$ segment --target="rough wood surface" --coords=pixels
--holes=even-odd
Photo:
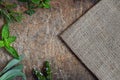
[[[120,78],[120,0],[102,0],[86,14],[82,17],[69,28],[64,32],[61,36],[66,43],[83,62],[100,80],[119,80]]]
[[[46,60],[50,61],[52,67],[53,75],[53,80],[95,80],[95,78],[89,73],[87,69],[84,68],[84,67],[79,61],[66,47],[63,43],[58,37],[59,34],[65,29],[73,22],[79,17],[95,3],[96,3],[97,0],[52,0],[51,2],[52,8],[50,9],[37,9],[36,13],[32,16],[25,15],[25,16],[24,20],[20,23],[15,23],[10,26],[10,30],[12,35],[16,35],[17,37],[17,41],[13,44],[20,54],[24,53],[26,57],[22,63],[25,65],[25,69],[24,70],[27,75],[27,80],[34,80],[32,77],[31,71],[33,67],[39,68],[40,69],[41,68],[43,64],[42,63]],[[2,69],[5,65],[11,58],[4,50],[5,49],[0,49],[0,69]],[[3,24],[2,21],[0,24]]]

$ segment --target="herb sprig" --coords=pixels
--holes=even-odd
[[[11,46],[11,42],[12,44],[16,39],[16,37],[15,36],[11,36],[9,31],[9,27],[8,24],[4,24],[2,30],[2,40],[0,40],[0,48],[3,47],[11,54],[14,58],[19,59],[19,57],[18,53],[15,49],[15,48]]]
[[[17,4],[13,3],[9,3],[3,0],[0,0],[0,17],[2,17],[4,19],[5,23],[3,26],[1,34],[0,47],[1,48],[3,47],[15,58],[9,62],[6,66],[0,73],[0,80],[13,80],[15,77],[20,76],[24,79],[22,80],[26,80],[26,76],[25,75],[22,71],[23,69],[23,65],[21,64],[17,64],[23,59],[22,56],[19,56],[18,53],[12,45],[11,47],[11,43],[13,43],[16,39],[16,37],[15,36],[11,36],[10,34],[9,27],[9,23],[13,22],[17,21],[15,22],[20,22],[22,20],[23,16],[21,12],[18,12],[14,10],[17,6]],[[27,3],[27,10],[25,12],[26,14],[31,15],[35,13],[35,9],[38,8],[50,8],[50,0],[18,0],[18,1]],[[46,60],[45,65],[43,72],[41,72],[35,69],[33,70],[34,74],[37,78],[39,80],[52,80],[51,74],[51,70],[50,65],[48,61],[47,62]]]
[[[13,3],[9,3],[1,0],[0,3],[0,15],[3,19],[4,17],[4,19],[6,23],[14,22],[17,21],[15,22],[20,22],[21,21],[23,17],[21,12],[16,11],[13,9],[17,7],[17,4]]]
[[[45,65],[44,66],[43,71],[38,71],[37,69],[33,69],[33,73],[36,79],[37,77],[37,80],[52,80],[52,74],[50,64],[48,61],[45,61]]]
[[[23,69],[23,65],[21,64],[17,64],[19,63],[19,61],[20,63],[23,58],[23,56],[20,56],[19,59],[12,59],[0,73],[0,80],[12,80],[17,77],[20,76],[24,79],[22,80],[26,80],[26,76],[25,75],[22,71]]]
[[[27,3],[27,7],[28,9],[24,12],[27,14],[31,16],[32,15],[35,13],[35,10],[33,9],[38,8],[50,8],[50,0],[18,0],[18,1]]]

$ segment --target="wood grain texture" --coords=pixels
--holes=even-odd
[[[25,16],[22,22],[21,23],[17,23],[11,24],[10,29],[11,34],[17,36],[17,39],[15,43],[13,43],[13,46],[18,50],[19,54],[25,54],[25,58],[23,62],[21,62],[25,65],[24,72],[25,72],[27,76],[27,80],[34,80],[31,72],[32,68],[35,67],[40,69],[42,66],[44,61],[46,60],[50,61],[52,68],[52,73],[53,71],[52,77],[53,75],[53,80],[95,80],[95,78],[90,74],[88,70],[84,68],[84,67],[79,61],[71,52],[72,51],[68,50],[61,40],[58,37],[58,35],[87,10],[97,2],[99,0],[52,0],[51,2],[52,8],[50,9],[37,9],[35,14],[33,16],[23,15]],[[2,69],[5,65],[11,58],[8,54],[4,49],[0,49],[0,69]],[[1,21],[0,25],[4,24]],[[21,5],[20,8],[21,10]]]
[[[94,7],[89,11],[69,28],[61,35],[62,38],[67,44],[82,61],[100,80],[119,80],[120,78],[120,0],[102,0]]]

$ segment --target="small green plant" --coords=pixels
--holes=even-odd
[[[38,8],[50,8],[50,0],[17,0],[21,2],[26,2],[27,4],[27,8],[29,9],[25,11],[25,13],[31,16],[31,15],[35,13],[35,10],[33,9]]]
[[[36,79],[39,80],[52,80],[52,74],[50,65],[48,61],[46,61],[42,72],[37,70],[38,69],[33,69],[33,73]]]
[[[4,24],[2,30],[2,40],[0,40],[0,48],[3,47],[10,53],[13,57],[18,59],[19,57],[18,52],[13,48],[15,47],[10,46],[12,45],[10,44],[16,40],[16,37],[14,36],[10,36],[9,28],[8,24]]]
[[[25,75],[22,71],[23,69],[23,65],[21,64],[17,64],[19,63],[19,61],[20,63],[23,58],[23,56],[20,56],[19,59],[14,59],[9,62],[6,66],[0,73],[0,80],[13,80],[14,78],[22,76],[21,77],[24,79],[22,80],[26,80],[26,76]]]
[[[17,9],[17,4],[13,3],[9,3],[3,0],[0,0],[0,17],[4,19],[5,23],[3,26],[1,34],[2,34],[0,40],[1,38],[0,43],[0,48],[4,47],[14,58],[14,59],[10,61],[7,65],[0,73],[0,80],[13,80],[15,77],[20,76],[24,79],[22,80],[26,80],[26,76],[25,75],[22,71],[23,69],[23,65],[21,64],[17,64],[22,60],[22,56],[19,56],[18,53],[12,45],[11,47],[11,43],[13,43],[16,39],[16,37],[15,36],[11,36],[9,30],[9,23],[13,22],[17,21],[15,22],[19,22],[21,21],[23,17],[22,13],[15,10],[16,7]],[[27,3],[27,10],[24,12],[30,15],[34,14],[35,13],[35,9],[38,8],[50,8],[50,0],[18,0],[18,1]],[[46,60],[45,65],[43,72],[41,72],[35,69],[33,69],[34,74],[38,80],[52,80],[51,74],[51,70],[50,65],[48,61],[47,62]]]
[[[17,6],[18,5],[14,3],[10,3],[0,0],[0,15],[3,19],[4,17],[5,22],[7,22],[7,23],[16,21],[19,22],[22,20],[22,13],[20,12],[18,12],[14,10]]]
[[[33,3],[38,4],[37,6],[41,8],[50,8],[51,7],[50,4],[50,0],[32,0]],[[37,2],[36,3],[36,1],[37,1]]]

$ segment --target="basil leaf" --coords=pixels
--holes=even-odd
[[[50,8],[50,4],[48,3],[43,3],[44,8]]]
[[[18,76],[20,76],[24,79],[22,80],[26,80],[26,78],[25,74],[20,71],[16,69],[11,69],[13,70],[10,70],[7,72],[1,77],[0,76],[0,80],[11,80]]]
[[[19,56],[17,51],[11,46],[5,46],[5,48],[14,58],[19,59]]]
[[[4,41],[0,41],[0,48],[3,47],[4,47]]]
[[[8,24],[4,24],[6,25],[3,25],[2,34],[2,39],[5,39],[9,37],[9,28]]]
[[[35,4],[39,4],[40,2],[40,0],[30,0]]]
[[[7,39],[6,40],[9,44],[15,41],[16,40],[16,36],[11,36]]]
[[[23,59],[23,55],[22,55],[18,58],[20,59],[12,59],[6,66],[0,73],[0,76],[6,72],[10,69],[17,64]]]

